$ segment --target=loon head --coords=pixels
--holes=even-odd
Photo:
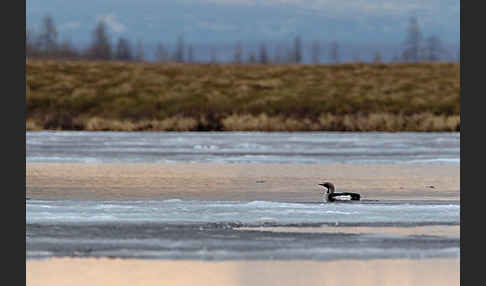
[[[332,183],[328,182],[324,182],[319,184],[317,184],[322,186],[326,188],[327,188],[326,194],[327,192],[327,194],[334,193],[335,189],[334,185]]]

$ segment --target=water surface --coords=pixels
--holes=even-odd
[[[357,233],[338,232],[320,233],[280,232],[248,230],[248,227],[274,227],[365,226],[378,228],[383,226],[410,227],[423,225],[448,226],[459,224],[459,206],[457,202],[417,202],[399,203],[395,202],[381,203],[332,204],[320,203],[288,203],[264,201],[189,201],[174,199],[159,201],[27,201],[27,238],[27,258],[62,257],[66,256],[168,259],[229,260],[254,259],[260,260],[277,259],[302,259],[325,260],[347,259],[459,257],[459,237],[439,235],[401,235],[382,233]]]
[[[272,197],[271,201],[217,200],[187,200],[182,196],[171,199],[157,199],[153,196],[141,201],[131,198],[88,200],[40,199],[34,195],[49,192],[49,187],[60,185],[64,188],[56,191],[68,193],[74,191],[68,187],[81,185],[82,191],[88,193],[102,186],[101,192],[113,196],[120,195],[114,188],[120,181],[119,177],[89,176],[86,182],[75,176],[67,169],[59,170],[45,181],[41,171],[30,174],[39,183],[32,192],[34,198],[26,201],[26,236],[27,258],[68,257],[93,257],[214,260],[293,260],[297,259],[314,260],[459,257],[459,235],[410,235],[372,231],[368,233],[337,231],[332,232],[262,231],[254,228],[305,228],[311,227],[344,228],[358,227],[377,228],[392,227],[401,228],[427,226],[444,227],[459,226],[460,202],[452,200],[365,200],[355,203],[283,202],[281,197]],[[421,164],[424,171],[433,164],[459,165],[460,133],[386,133],[298,132],[294,133],[234,132],[93,132],[44,131],[26,133],[27,162],[116,163],[245,163],[325,164],[330,163],[363,164]],[[182,184],[161,180],[157,181],[160,186],[182,186],[171,194],[182,194],[188,185],[199,183],[207,186],[218,182],[211,176],[196,179],[182,176]],[[132,173],[122,187],[134,188],[131,192],[139,196],[148,190],[142,188],[151,185],[150,181],[161,178],[142,178],[139,190],[134,187],[136,176]],[[254,192],[269,191],[273,184],[279,186],[287,181],[273,182],[250,178]],[[226,179],[233,188],[223,191],[248,193],[247,188],[236,188],[240,175]],[[250,167],[241,174],[247,174],[256,171]],[[80,164],[92,171],[90,164]],[[380,185],[384,179],[380,176],[377,181]],[[297,193],[302,187],[293,186]],[[281,178],[303,175],[292,174]]]
[[[390,133],[368,132],[364,133],[352,132],[200,132],[99,132],[38,131],[26,133],[26,162],[76,162],[95,163],[114,162],[118,163],[131,162],[158,163],[361,163],[407,163],[460,164],[460,133]]]

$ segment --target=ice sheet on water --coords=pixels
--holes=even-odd
[[[269,133],[265,132],[205,132],[96,132],[43,131],[39,132],[26,132],[26,162],[120,162],[175,163],[180,162],[209,163],[213,162],[222,163],[382,163],[459,164],[460,133],[383,133],[375,132],[367,133],[317,132],[313,133],[301,132],[292,133],[282,132]]]
[[[382,204],[363,204],[359,203],[345,204],[293,203],[265,201],[195,201],[183,200],[175,198],[170,200],[134,201],[46,201],[30,200],[26,202],[26,219],[27,223],[133,223],[193,223],[197,224],[212,223],[236,223],[248,225],[260,225],[266,223],[272,223],[277,225],[300,224],[347,224],[387,224],[391,223],[416,224],[459,224],[460,204],[414,204],[410,203]]]
[[[76,256],[110,257],[152,259],[178,259],[219,260],[251,260],[296,259],[329,260],[342,259],[362,259],[385,258],[401,258],[414,259],[437,258],[456,258],[460,256],[460,250],[456,247],[451,248],[426,250],[422,249],[414,249],[392,248],[387,249],[379,248],[352,249],[340,248],[332,248],[327,248],[288,249],[270,250],[236,251],[230,249],[218,250],[199,249],[194,251],[163,249],[164,250],[128,249],[100,250],[88,255],[80,253]],[[27,250],[27,258],[46,258],[54,255],[46,251],[33,251]]]

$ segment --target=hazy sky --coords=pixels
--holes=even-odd
[[[174,42],[179,34],[189,41],[197,43],[233,43],[238,40],[245,42],[255,42],[264,41],[273,42],[286,41],[300,34],[304,40],[336,41],[359,44],[388,44],[399,43],[403,41],[410,16],[416,15],[425,37],[436,34],[444,43],[459,44],[459,0],[257,0],[85,0],[27,0],[27,28],[34,31],[38,30],[42,17],[49,15],[53,17],[62,38],[68,38],[76,42],[87,42],[91,37],[91,32],[98,20],[103,19],[107,22],[111,34],[116,37],[122,35],[134,40],[140,39],[146,42]]]

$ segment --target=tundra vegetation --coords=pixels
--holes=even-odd
[[[175,63],[89,60],[55,60],[26,58],[26,130],[106,130],[129,131],[137,130],[152,131],[411,131],[458,131],[460,124],[460,76],[458,63],[438,62],[416,62],[316,64]]]

